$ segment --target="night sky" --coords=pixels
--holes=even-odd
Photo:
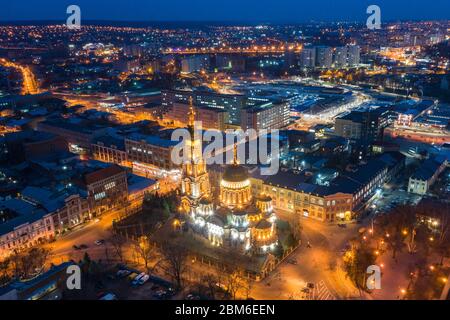
[[[0,7],[0,21],[23,20],[58,20],[65,21],[67,5],[76,4],[81,7],[82,19],[91,20],[142,21],[209,21],[250,22],[302,22],[314,20],[319,21],[365,21],[367,17],[366,9],[369,4],[378,4],[381,8],[382,20],[401,20],[450,19],[450,0],[2,0]]]

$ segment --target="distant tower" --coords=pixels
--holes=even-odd
[[[195,130],[194,126],[195,122],[195,110],[194,110],[192,97],[190,97],[189,102],[190,105],[188,117],[189,120],[188,125],[188,129],[191,135],[191,140],[185,141],[189,150],[189,153],[187,158],[183,164],[183,174],[181,187],[182,195],[181,204],[183,212],[190,213],[195,212],[201,199],[209,199],[211,192],[210,193],[209,177],[206,168],[206,164],[202,156],[202,144],[201,139],[195,139],[194,134]]]

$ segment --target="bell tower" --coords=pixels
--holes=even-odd
[[[209,176],[206,170],[206,164],[202,155],[202,143],[201,139],[197,139],[195,135],[195,119],[196,115],[192,97],[190,97],[189,102],[188,125],[188,129],[190,133],[191,139],[186,141],[187,144],[188,156],[183,164],[183,174],[181,187],[182,195],[181,206],[182,204],[182,210],[187,213],[195,213],[198,202],[202,199],[208,199],[210,196]]]

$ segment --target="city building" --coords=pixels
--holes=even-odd
[[[15,250],[19,251],[53,239],[55,235],[55,228],[50,212],[39,206],[30,203],[20,198],[16,198],[0,202],[0,214],[2,217],[0,224],[0,258],[4,258],[10,255]]]
[[[332,67],[333,59],[333,48],[326,46],[317,46],[316,49],[316,57],[315,61],[316,63],[316,67],[321,68],[330,68]]]
[[[71,123],[63,119],[57,119],[53,120],[47,120],[39,123],[36,130],[51,133],[63,137],[68,144],[70,151],[79,154],[89,154],[92,140],[107,133],[107,128],[103,126],[91,125],[93,126]]]
[[[371,143],[380,139],[383,137],[383,129],[393,123],[392,112],[390,107],[370,107],[362,109],[355,110],[348,113],[335,119],[335,134],[348,139],[365,141]]]
[[[128,161],[132,164],[133,172],[137,172],[149,176],[160,176],[166,173],[179,170],[179,166],[175,165],[171,159],[171,154],[173,149],[178,143],[177,141],[173,141],[161,138],[157,136],[138,133],[127,134],[125,141],[125,149],[127,153]]]
[[[423,162],[415,172],[409,179],[408,186],[408,192],[423,195],[427,194],[428,190],[434,183],[438,177],[444,170],[448,164],[448,160],[443,157],[434,157],[428,159]]]
[[[40,187],[28,186],[21,191],[20,195],[22,199],[34,205],[34,206],[44,208],[47,212],[51,213],[55,235],[60,234],[82,223],[87,219],[90,218],[90,212],[87,199],[74,192],[69,192],[65,190],[61,192],[56,192]]]
[[[241,124],[241,110],[247,106],[247,96],[240,94],[220,94],[215,92],[203,91],[166,90],[162,90],[161,94],[162,96],[162,104],[166,111],[171,110],[175,102],[188,104],[191,96],[193,98],[193,102],[196,107],[202,107],[202,106],[220,109],[227,111],[229,115],[229,123],[238,126]]]
[[[336,68],[342,68],[347,66],[348,64],[348,48],[345,46],[341,47],[338,47],[334,48],[333,62],[333,66]]]
[[[348,45],[347,48],[347,65],[351,67],[354,67],[359,65],[360,64],[361,50],[360,46],[356,45]]]
[[[93,159],[105,162],[112,163],[119,165],[126,166],[130,166],[128,160],[128,155],[126,151],[125,146],[124,138],[120,137],[115,137],[107,135],[108,136],[102,136],[95,138],[91,144],[91,154]]]
[[[227,110],[210,107],[203,106],[198,108],[199,112],[196,121],[201,122],[202,128],[205,129],[214,129],[222,131],[226,130],[226,126],[229,122],[229,115]],[[170,111],[164,117],[164,119],[174,121],[175,124],[181,127],[187,126],[188,120],[189,104],[175,102]]]
[[[67,287],[67,279],[69,275],[67,272],[67,268],[75,264],[72,262],[65,262],[58,265],[52,265],[49,270],[32,279],[24,281],[16,280],[3,287],[0,287],[0,300],[58,300],[62,299],[62,293]]]
[[[209,69],[210,63],[209,56],[205,55],[193,55],[183,58],[181,61],[181,72],[186,73],[191,73]]]
[[[46,157],[52,154],[68,151],[68,146],[66,141],[60,136],[46,132],[34,131],[30,130],[6,134],[4,140],[8,153],[9,160],[13,163],[17,163],[34,158]]]
[[[288,102],[284,101],[280,101],[278,102],[266,102],[258,105],[252,106],[247,107],[242,109],[241,122],[241,127],[243,130],[252,129],[258,130],[265,129],[269,130],[274,129],[280,129],[285,127],[289,124],[290,120],[290,107]]]
[[[111,166],[88,173],[84,175],[82,183],[87,192],[87,198],[89,205],[91,216],[97,216],[108,210],[121,206],[123,206],[127,203],[128,197],[127,174],[124,169],[116,165],[111,165]]]
[[[315,68],[316,64],[316,48],[314,47],[304,47],[301,52],[300,54],[299,61],[299,66],[302,68]]]

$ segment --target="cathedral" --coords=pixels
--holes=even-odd
[[[231,248],[242,253],[268,253],[274,249],[278,241],[275,224],[276,217],[273,211],[271,198],[266,196],[254,198],[251,191],[251,182],[246,168],[240,165],[237,157],[236,144],[234,148],[234,158],[233,163],[227,166],[220,182],[220,194],[218,199],[214,199],[210,189],[209,178],[205,163],[201,153],[201,141],[195,140],[194,133],[195,112],[190,98],[190,105],[188,129],[191,133],[191,140],[186,142],[189,147],[190,155],[183,165],[183,172],[181,188],[181,210],[186,216],[189,226],[193,232],[206,238],[214,246]]]

